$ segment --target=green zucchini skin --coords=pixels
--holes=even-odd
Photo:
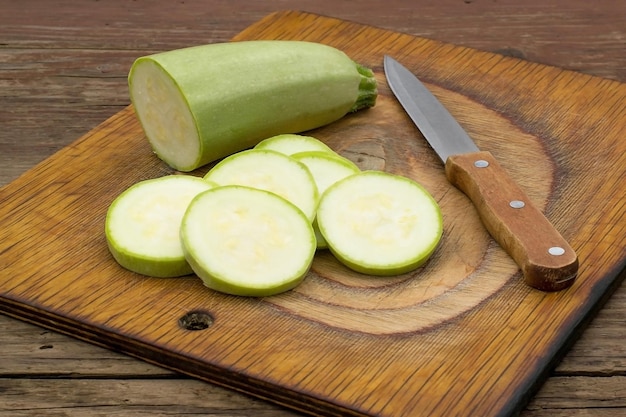
[[[211,44],[179,49],[138,58],[132,65],[128,78],[131,101],[141,124],[156,154],[173,168],[182,171],[190,171],[235,152],[252,147],[265,138],[284,133],[299,133],[334,122],[350,112],[375,105],[377,94],[377,83],[372,71],[354,62],[342,51],[320,43],[278,40],[262,40]]]

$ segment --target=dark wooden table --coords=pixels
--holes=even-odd
[[[320,0],[262,2],[209,0],[160,1],[120,0],[94,1],[0,0],[0,185],[7,184],[40,161],[65,146],[129,104],[126,76],[131,63],[139,55],[191,45],[224,41],[272,11],[287,9],[313,12],[520,58],[626,82],[626,2],[615,0],[528,0],[524,1],[502,0],[401,0],[345,2]],[[0,416],[218,415],[223,416],[291,416],[297,413],[219,387],[204,383],[0,314]],[[593,416],[614,417],[626,415],[626,288],[622,287],[608,301],[528,405],[521,416]]]

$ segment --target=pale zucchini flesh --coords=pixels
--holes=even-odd
[[[280,134],[301,132],[322,126],[337,120],[349,112],[374,105],[377,97],[376,80],[372,71],[357,64],[341,51],[326,45],[310,42],[269,40],[233,42],[205,45],[164,52],[139,58],[135,61],[129,73],[129,86],[131,101],[154,152],[174,169],[189,171],[230,154],[252,147],[263,139]]]
[[[319,199],[319,195],[315,181],[311,173],[305,165],[290,157],[276,151],[259,149],[251,149],[236,153],[222,160],[205,174],[204,179],[223,186],[228,185],[240,185],[260,189],[274,193],[288,200],[301,210],[308,219],[312,222],[315,217],[316,210]]]
[[[132,75],[130,87],[131,99],[146,136],[151,144],[153,150],[160,158],[174,168],[183,171],[191,171],[199,162],[199,157],[202,152],[202,139],[193,113],[190,109],[187,99],[174,79],[168,76],[156,62],[149,60],[136,62]]]
[[[296,134],[280,134],[263,140],[256,145],[255,144],[255,149],[260,149],[273,150],[290,156],[296,153],[311,151],[319,151],[334,154],[334,152],[330,147],[320,140],[314,137]]]
[[[360,172],[358,166],[348,159],[334,152],[320,151],[305,151],[292,154],[293,158],[307,166],[315,181],[320,197],[332,185],[342,179]],[[317,241],[317,249],[328,249],[328,245],[324,237],[319,230],[319,226],[315,218],[313,225]]]
[[[344,178],[328,188],[321,198],[317,213],[317,220],[320,231],[326,240],[329,248],[336,258],[355,271],[373,275],[395,275],[410,271],[420,266],[430,257],[437,247],[443,232],[441,211],[435,200],[421,185],[407,178],[377,171],[366,171]]]
[[[189,203],[198,194],[214,187],[215,185],[200,178],[184,175],[172,175],[138,182],[120,194],[110,205],[105,219],[105,234],[110,251],[116,261],[125,268],[140,274],[156,277],[171,277],[187,275],[193,272],[186,261],[180,241],[179,232],[181,221]]]
[[[310,269],[315,251],[315,240],[311,224],[301,211],[289,202],[273,193],[248,187],[236,186],[221,186],[198,195],[189,206],[181,225],[181,240],[188,262],[207,287],[229,294],[247,296],[269,296],[289,290],[299,284]]]
[[[320,151],[306,151],[296,153],[292,155],[293,158],[302,163],[309,169],[314,179],[320,196],[332,185],[338,181],[348,176],[356,174],[361,171],[356,164],[350,160],[335,153],[331,153]]]

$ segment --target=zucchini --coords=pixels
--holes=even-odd
[[[348,176],[360,173],[358,166],[346,158],[334,152],[318,151],[305,151],[293,154],[292,158],[304,164],[309,170],[314,178],[317,189],[320,196],[332,185],[338,181]],[[322,234],[320,233],[316,218],[313,222],[313,226],[317,242],[317,249],[326,249],[328,246]]]
[[[331,185],[323,194],[319,204],[316,218],[320,232],[325,239],[330,250],[341,263],[355,271],[367,274],[384,276],[401,274],[415,269],[425,263],[437,248],[443,234],[442,215],[439,205],[426,189],[416,182],[408,178],[379,171],[365,171],[361,173],[349,176]]]
[[[193,272],[184,255],[179,236],[179,229],[184,214],[193,198],[200,193],[216,187],[214,183],[189,175],[169,175],[164,177],[140,181],[128,188],[112,201],[107,212],[105,223],[105,234],[109,250],[116,261],[126,269],[141,274],[154,277],[174,277],[192,274]]]
[[[307,136],[294,134],[281,134],[263,140],[256,145],[255,144],[255,149],[273,150],[284,154],[290,156],[296,153],[308,151],[318,151],[333,154],[335,153],[330,147],[320,140],[311,136]]]
[[[232,185],[239,185],[264,190],[276,194],[292,203],[301,210],[311,223],[314,220],[319,197],[315,180],[309,169],[303,164],[288,156],[273,150],[250,149],[233,154],[222,160],[204,175],[204,179],[221,186]]]
[[[311,266],[315,252],[315,238],[310,221],[296,206],[274,193],[244,186],[231,185],[214,188],[196,196],[190,204],[182,220],[180,232],[182,245],[186,258],[194,271],[207,287],[225,293],[243,296],[268,296],[291,290],[304,279]]]
[[[182,171],[189,171],[241,150],[252,147],[263,139],[280,134],[302,132],[334,122],[350,112],[373,106],[377,97],[377,83],[372,71],[356,63],[340,50],[320,43],[279,40],[261,40],[210,44],[169,51],[137,58],[131,67],[128,78],[130,98],[138,118],[154,152],[172,168]]]

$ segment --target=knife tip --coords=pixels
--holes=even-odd
[[[384,55],[383,59],[384,63],[385,66],[398,65],[400,65],[399,62],[389,55]]]
[[[395,62],[395,60],[390,56],[385,54],[383,57],[383,61],[384,67],[386,67],[393,62]]]

